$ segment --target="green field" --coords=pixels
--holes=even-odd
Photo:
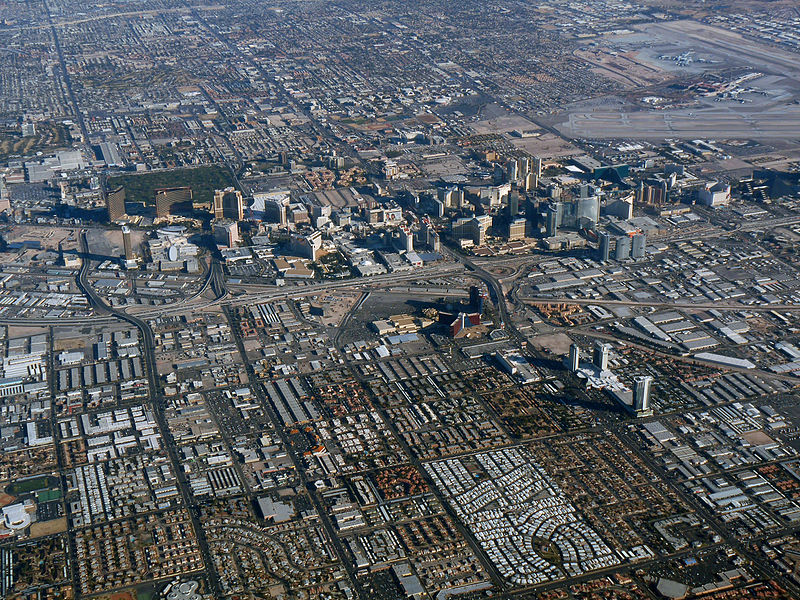
[[[155,190],[162,188],[187,186],[192,188],[195,203],[211,203],[215,190],[235,185],[232,175],[226,167],[216,165],[190,168],[110,176],[107,181],[107,188],[110,190],[122,185],[126,191],[126,201],[131,202],[141,202],[147,204],[155,204]]]
[[[12,495],[17,495],[29,492],[58,486],[58,480],[56,477],[46,476],[41,476],[19,481],[13,483],[7,487],[7,492]]]

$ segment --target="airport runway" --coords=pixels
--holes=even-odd
[[[644,25],[642,31],[652,36],[658,49],[669,54],[668,46],[675,52],[690,51],[712,56],[719,61],[720,68],[736,68],[766,75],[764,95],[751,94],[742,102],[726,98],[716,103],[710,98],[699,98],[698,107],[659,110],[621,104],[598,104],[593,107],[578,105],[564,114],[556,126],[560,133],[569,138],[664,140],[668,139],[738,139],[800,141],[800,85],[800,55],[745,38],[734,32],[692,21],[685,20]],[[758,80],[747,84],[760,89]]]

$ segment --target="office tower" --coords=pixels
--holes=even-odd
[[[599,196],[589,196],[585,197],[581,197],[577,202],[576,213],[576,222],[579,227],[585,221],[593,225],[598,222],[600,213],[600,200]]]
[[[546,233],[547,237],[551,237],[557,235],[558,211],[558,207],[554,204],[548,204],[546,211],[545,219]]]
[[[541,177],[542,171],[542,159],[539,157],[533,157],[531,171],[536,176],[537,180]]]
[[[603,231],[599,235],[599,260],[603,262],[608,262],[610,255],[610,243],[611,237],[608,232]]]
[[[440,252],[441,248],[441,242],[439,234],[432,229],[428,231],[427,240],[427,244],[433,252]]]
[[[5,180],[1,175],[0,178],[0,212],[10,211],[11,207],[10,200],[10,193],[6,185]]]
[[[610,344],[599,342],[597,342],[594,347],[593,360],[593,364],[598,370],[603,371],[608,370],[609,357],[611,348]]]
[[[193,193],[191,187],[175,187],[171,188],[163,188],[155,190],[156,216],[160,218],[179,213],[190,214],[193,209]]]
[[[509,222],[508,227],[508,234],[507,236],[508,240],[519,240],[525,237],[526,226],[527,222],[524,218],[516,218]]]
[[[287,190],[275,190],[270,192],[257,192],[253,194],[253,202],[250,211],[254,219],[271,223],[279,223],[282,227],[286,227],[289,222],[289,207],[292,202],[291,193]]]
[[[637,414],[640,413],[645,413],[650,411],[650,393],[652,381],[652,376],[640,376],[635,378],[634,382],[633,399],[633,407]]]
[[[637,191],[636,198],[636,203],[657,208],[662,206],[668,202],[668,188],[666,180],[658,180],[642,181]]]
[[[243,197],[240,191],[236,190],[232,186],[222,190],[216,190],[214,195],[213,204],[214,219],[230,219],[238,221],[244,219],[244,206]]]
[[[615,259],[618,261],[624,260],[630,258],[631,246],[631,239],[627,236],[621,236],[616,239]]]
[[[516,191],[509,193],[508,198],[508,204],[509,216],[513,218],[519,214],[519,206],[520,196]]]
[[[577,344],[573,343],[570,347],[569,352],[569,356],[568,367],[570,372],[577,372],[580,367],[580,356],[581,352],[580,348]]]
[[[488,230],[493,225],[493,217],[490,215],[480,215],[473,218],[470,222],[470,228],[471,236],[476,246],[480,246],[485,243]]]
[[[290,248],[293,255],[309,259],[315,261],[322,255],[322,232],[318,231],[307,234],[292,233],[290,237]]]
[[[507,180],[512,182],[518,180],[518,166],[516,160],[510,159],[506,164]]]
[[[109,222],[114,222],[124,217],[126,213],[125,202],[126,195],[124,187],[121,186],[107,193],[106,198],[106,206],[108,213],[108,218]]]
[[[413,232],[406,226],[404,225],[398,228],[399,233],[400,245],[401,250],[408,252],[413,252]]]
[[[533,172],[531,172],[526,175],[525,182],[525,191],[530,192],[535,191],[538,185],[538,176]]]
[[[288,224],[288,213],[291,201],[288,194],[278,197],[260,198],[256,200],[260,206],[263,201],[263,211],[259,211],[259,215],[263,221],[276,223],[285,228]]]
[[[219,245],[229,247],[233,247],[240,241],[238,227],[238,223],[233,220],[221,220],[215,222],[213,225],[213,235],[215,242]]]
[[[130,261],[134,259],[132,247],[131,234],[130,226],[124,225],[122,228],[123,243],[124,251],[124,257],[126,261]]]
[[[632,250],[631,254],[632,258],[637,259],[645,258],[646,236],[645,232],[639,234],[635,234],[632,239]]]
[[[484,298],[483,294],[478,286],[470,286],[469,291],[469,297],[470,309],[474,312],[479,314],[483,314],[484,302]]]
[[[522,157],[517,161],[518,167],[518,173],[520,177],[526,177],[530,173],[531,169],[531,160],[527,157]]]

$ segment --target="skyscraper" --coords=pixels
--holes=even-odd
[[[223,190],[216,190],[213,202],[214,219],[230,219],[238,221],[244,219],[244,206],[243,197],[240,191],[236,190],[231,186]]]
[[[217,244],[231,248],[235,246],[240,240],[239,236],[238,225],[236,221],[224,219],[226,220],[219,220],[214,222],[213,227],[213,233],[214,239]]]
[[[132,260],[134,259],[132,247],[131,236],[131,232],[130,228],[126,224],[122,228],[123,241],[124,251],[124,256],[126,261]]]
[[[517,180],[519,174],[517,161],[515,159],[511,159],[506,163],[507,180],[512,182]]]
[[[645,232],[639,234],[635,234],[632,238],[632,250],[631,254],[632,258],[637,259],[645,258],[646,236]]]
[[[189,214],[193,208],[193,193],[191,187],[175,187],[171,188],[164,188],[155,190],[156,217],[165,217],[178,212]]]
[[[519,175],[524,178],[525,176],[530,173],[531,165],[531,161],[529,157],[524,156],[517,160]]]
[[[531,172],[526,175],[525,180],[525,190],[529,192],[535,191],[538,185],[538,177],[535,173]]]
[[[546,235],[549,237],[555,236],[557,233],[558,215],[558,207],[554,204],[549,204],[547,207],[545,217]]]
[[[508,224],[508,231],[507,238],[510,240],[519,240],[525,237],[527,221],[523,218],[517,218],[512,220]]]
[[[106,206],[108,213],[108,220],[112,223],[124,217],[126,213],[125,202],[126,195],[124,187],[121,186],[107,193],[106,198]]]
[[[520,197],[518,192],[512,191],[508,196],[508,208],[510,217],[514,217],[519,214],[519,205]]]
[[[619,261],[624,260],[630,258],[631,248],[631,241],[630,237],[626,236],[621,236],[616,239],[615,259]]]
[[[598,370],[603,371],[608,370],[608,365],[611,347],[610,344],[599,342],[595,344],[593,355],[593,364]]]
[[[11,207],[10,200],[10,193],[6,185],[5,180],[1,175],[0,178],[0,212],[10,211]]]
[[[403,225],[398,228],[399,238],[399,242],[401,249],[406,252],[413,252],[414,249],[413,244],[413,240],[414,238],[413,233],[407,226]]]
[[[576,219],[578,227],[582,225],[581,221],[585,220],[593,225],[598,222],[600,213],[600,200],[599,196],[589,196],[578,199],[576,210]]]
[[[653,377],[649,376],[640,376],[635,378],[634,382],[633,399],[633,408],[638,415],[642,415],[651,412],[650,405],[650,392]]]
[[[531,171],[536,176],[537,180],[541,177],[542,171],[542,159],[539,157],[533,157]]]
[[[574,373],[579,370],[580,366],[580,358],[581,352],[580,347],[574,343],[570,345],[568,363],[568,367],[570,371]]]
[[[608,262],[610,255],[610,242],[611,238],[610,234],[604,231],[599,234],[599,260],[603,262]]]

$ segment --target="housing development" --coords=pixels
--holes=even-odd
[[[0,3],[0,597],[18,600],[394,600],[788,599],[800,596],[800,11],[793,0],[540,2],[330,1],[17,0]]]

